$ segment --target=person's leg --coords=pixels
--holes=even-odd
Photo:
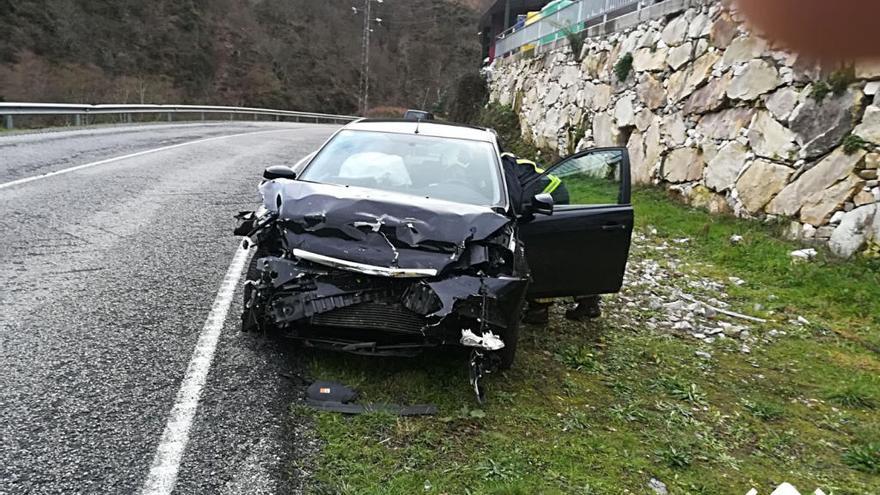
[[[567,319],[581,321],[601,316],[600,299],[600,295],[592,295],[588,296],[583,296],[575,297],[576,306],[573,308],[566,311],[565,316]]]
[[[528,299],[522,320],[524,323],[535,324],[546,324],[549,320],[549,309],[553,303],[553,299]]]

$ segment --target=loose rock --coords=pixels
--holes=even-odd
[[[794,261],[809,261],[815,258],[817,254],[816,250],[812,248],[806,248],[808,249],[803,249],[792,251],[790,255]]]

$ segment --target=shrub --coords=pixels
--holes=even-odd
[[[565,36],[572,51],[572,55],[575,60],[579,62],[581,58],[582,49],[586,38],[586,31],[577,31],[575,26],[569,25],[562,26],[557,25]]]
[[[781,418],[784,413],[783,407],[775,403],[758,401],[754,402],[750,401],[744,401],[744,407],[752,414],[756,417],[764,421],[772,421]]]
[[[601,370],[601,363],[598,362],[595,355],[589,347],[583,346],[570,345],[562,348],[555,356],[558,361],[568,367],[580,371],[593,372]]]
[[[471,72],[465,74],[459,78],[456,87],[455,99],[450,110],[450,120],[463,123],[471,123],[475,121],[488,98],[488,90],[484,77],[477,72]]]
[[[433,104],[430,111],[436,115],[444,115],[446,112],[448,94],[445,90],[438,93],[437,100]]]
[[[817,81],[813,86],[810,95],[817,102],[821,103],[831,90],[827,83],[823,81]]]
[[[843,94],[851,83],[855,81],[855,74],[854,67],[850,65],[835,71],[828,76],[827,81],[818,81],[814,83],[810,96],[820,104],[829,93],[839,96]]]
[[[628,52],[621,57],[616,63],[614,67],[614,71],[617,78],[620,82],[624,82],[629,75],[632,69],[633,58],[632,54]]]
[[[833,72],[828,78],[828,83],[831,90],[835,95],[840,95],[844,93],[848,87],[855,79],[855,75],[854,66],[850,65]]]
[[[865,140],[858,136],[850,134],[843,140],[843,149],[846,154],[852,154],[856,152],[861,149],[864,149],[868,144]]]
[[[505,150],[523,158],[535,159],[539,153],[538,149],[522,138],[519,118],[512,107],[493,102],[483,108],[473,123],[480,126],[494,129],[498,135],[500,143],[504,146]]]
[[[686,448],[680,446],[677,448],[671,445],[656,451],[655,454],[659,459],[670,467],[675,468],[684,468],[689,466],[692,462],[692,453]]]
[[[880,443],[876,442],[863,445],[855,446],[849,449],[843,456],[844,463],[856,470],[874,474],[880,474]]]
[[[830,391],[826,396],[828,400],[838,405],[851,408],[872,409],[877,405],[867,386],[857,383],[844,386],[841,388]]]

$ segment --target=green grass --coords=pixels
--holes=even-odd
[[[606,297],[604,318],[589,323],[564,321],[558,304],[548,326],[524,326],[515,368],[488,378],[489,404],[477,408],[466,380],[465,353],[434,353],[412,360],[361,357],[317,352],[308,354],[313,377],[340,380],[359,389],[365,402],[437,403],[441,413],[437,417],[400,418],[381,413],[350,417],[295,408],[291,414],[310,414],[323,445],[311,493],[403,494],[422,493],[522,494],[651,493],[646,484],[652,476],[668,484],[671,493],[744,493],[753,487],[766,494],[785,480],[807,494],[818,488],[840,495],[876,493],[880,482],[880,416],[874,408],[880,397],[880,354],[872,347],[880,345],[880,269],[873,260],[837,261],[823,255],[810,264],[792,264],[787,253],[799,246],[778,239],[772,226],[714,216],[669,202],[659,190],[638,190],[634,197],[639,232],[656,227],[658,241],[687,237],[692,240],[673,254],[682,261],[679,269],[720,280],[736,275],[748,283],[729,288],[731,306],[752,310],[756,302],[769,323],[754,330],[759,334],[772,327],[788,334],[769,343],[758,340],[746,356],[731,340],[714,343],[709,361],[693,354],[703,348],[691,341],[644,329],[641,319],[652,315],[645,307],[629,313],[620,297]],[[803,327],[787,322],[799,314],[811,322]],[[639,249],[633,257],[659,256],[657,250]],[[733,233],[744,236],[744,242],[732,246],[728,239]]]
[[[769,308],[801,315],[826,330],[843,332],[865,340],[880,349],[880,278],[880,260],[862,259],[841,262],[822,249],[818,260],[812,263],[792,264],[789,252],[803,246],[781,239],[781,228],[724,216],[710,216],[700,210],[685,207],[667,200],[663,192],[651,189],[637,191],[634,197],[637,224],[654,226],[660,235],[669,238],[691,237],[694,241],[683,254],[683,261],[707,264],[698,268],[705,273],[723,278],[732,275],[748,280],[748,284],[731,291],[738,299],[756,301]],[[729,240],[732,234],[743,235],[744,241],[732,247]]]

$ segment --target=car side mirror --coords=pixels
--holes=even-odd
[[[531,212],[539,214],[552,215],[554,208],[554,200],[551,194],[547,193],[541,193],[534,196],[531,201],[530,208]]]
[[[286,166],[282,165],[275,165],[269,167],[264,170],[263,174],[263,178],[267,180],[280,179],[287,179],[292,180],[296,179],[296,172],[292,169]]]

